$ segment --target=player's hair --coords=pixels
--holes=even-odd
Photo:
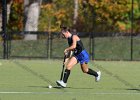
[[[77,32],[75,28],[74,29],[64,25],[60,25],[60,29],[61,27],[62,31],[67,32],[68,31],[73,34],[77,34]]]
[[[67,31],[71,32],[71,29],[68,27],[64,25],[60,25],[60,28],[63,29],[61,30],[66,32]]]

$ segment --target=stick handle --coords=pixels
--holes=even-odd
[[[65,64],[64,63],[66,58],[66,54],[64,57],[62,69],[61,74],[60,80],[62,80],[64,71]]]

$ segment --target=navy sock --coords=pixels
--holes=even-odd
[[[88,72],[87,73],[87,74],[92,75],[96,77],[98,76],[97,72],[96,72],[93,70],[89,68]]]
[[[70,74],[70,70],[66,69],[65,70],[63,80],[64,83],[67,83],[68,78]]]

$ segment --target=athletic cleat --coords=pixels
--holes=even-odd
[[[57,85],[62,87],[65,88],[66,86],[66,82],[65,84],[62,80],[58,80],[57,82],[56,80]]]
[[[96,82],[100,81],[101,75],[101,71],[99,71],[97,72],[98,76],[96,78],[95,76],[95,80]]]

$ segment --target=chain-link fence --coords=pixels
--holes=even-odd
[[[86,49],[90,53],[91,59],[106,60],[140,60],[140,14],[139,16],[140,10],[140,4],[139,0],[118,0],[120,1],[111,0],[107,1],[101,0],[94,2],[87,0],[76,0],[72,0],[68,1],[64,0],[55,1],[51,0],[14,0],[16,1],[8,0],[8,2],[2,0],[0,11],[0,27],[2,24],[2,31],[0,39],[0,58],[45,58],[49,59],[54,58],[63,58],[63,50],[68,46],[66,39],[63,39],[58,32],[60,31],[60,26],[63,22],[70,26],[74,27],[78,32],[78,34],[82,41]]]
[[[42,32],[44,33],[40,32],[35,32],[37,33],[31,32],[30,33],[28,32],[23,34],[22,32],[18,32],[16,33],[9,33],[10,35],[9,34],[8,44],[7,49],[8,47],[8,57],[10,58],[17,57],[15,58],[19,57],[18,58],[20,57],[25,58],[29,57],[27,58],[47,58],[48,56],[48,46],[49,48],[48,39],[48,33]]]
[[[24,34],[21,32],[17,33],[12,33],[12,35],[9,35],[9,37],[7,43],[7,52],[8,58],[43,58],[50,59],[59,58],[63,58],[63,52],[66,47],[68,47],[68,45],[67,40],[61,37],[59,33],[51,33],[50,37],[49,38],[49,33],[43,32],[36,32],[24,33]],[[89,33],[91,34],[85,33],[80,33],[79,37],[80,37],[85,47],[85,48],[89,53],[91,57],[91,59],[102,60],[140,60],[140,37],[138,36],[97,36],[93,37],[92,35],[96,33]],[[0,51],[1,58],[4,56],[3,52],[2,41]],[[32,38],[28,38],[30,37],[32,37]],[[15,38],[16,36],[16,40]]]

